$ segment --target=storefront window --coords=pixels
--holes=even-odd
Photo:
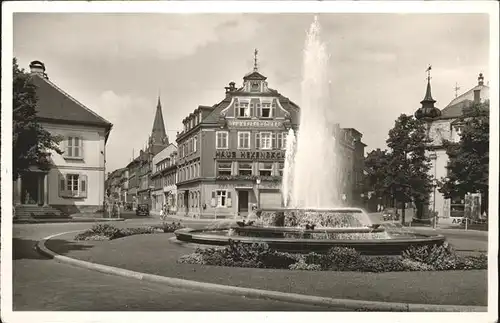
[[[262,176],[271,176],[272,174],[272,170],[273,166],[272,163],[261,163],[263,162],[259,163],[259,175]]]
[[[252,164],[250,163],[239,163],[238,168],[238,174],[240,175],[244,175],[249,176],[247,175],[252,175]]]
[[[231,167],[232,163],[230,162],[219,162],[217,172],[219,176],[228,175],[230,176],[231,174]]]

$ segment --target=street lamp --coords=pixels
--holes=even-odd
[[[257,209],[260,209],[260,187],[261,179],[259,178],[256,179],[257,189]]]

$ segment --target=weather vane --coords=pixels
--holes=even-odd
[[[458,95],[458,90],[460,90],[460,86],[459,88],[458,84],[457,82],[454,88],[455,92],[455,99]]]
[[[254,71],[258,71],[258,64],[257,59],[258,51],[259,50],[255,49],[254,54]]]
[[[429,64],[428,68],[426,69],[427,75],[427,79],[429,82],[431,78],[430,74],[431,68],[432,70],[432,65]]]

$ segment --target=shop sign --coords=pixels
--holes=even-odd
[[[268,120],[228,120],[228,126],[230,127],[241,128],[283,128],[284,126],[282,121]]]
[[[216,159],[237,159],[237,158],[241,159],[262,160],[281,160],[285,158],[285,150],[265,151],[240,151],[220,150],[216,150]]]

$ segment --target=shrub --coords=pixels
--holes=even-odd
[[[485,254],[481,254],[479,255],[471,255],[458,257],[457,262],[456,269],[465,270],[473,270],[488,269],[488,262],[487,255]]]
[[[361,256],[359,270],[366,272],[386,272],[403,271],[406,269],[402,263],[402,257],[384,256]]]
[[[290,271],[291,270],[299,270],[314,271],[318,271],[322,269],[321,265],[317,264],[309,264],[304,261],[304,259],[301,260],[289,266]]]
[[[404,269],[408,271],[431,271],[436,269],[433,266],[420,262],[412,260],[408,258],[404,258],[400,261]]]
[[[170,224],[166,222],[163,222],[161,226],[161,230],[162,229],[164,233],[170,233],[182,228],[184,228],[184,226],[179,222],[177,223],[173,222]]]
[[[108,237],[100,235],[91,235],[80,240],[91,241],[104,241],[111,240]]]
[[[264,268],[286,269],[290,267],[289,266],[297,262],[298,255],[282,252],[277,252],[271,251],[262,254],[258,257]]]
[[[360,260],[361,254],[352,248],[342,247],[336,247],[330,249],[324,257],[323,264],[323,268],[328,270],[345,271],[356,271],[360,269]]]
[[[151,234],[155,232],[155,229],[152,227],[139,227],[137,228],[129,228],[121,229],[121,233],[123,236],[127,236],[141,234]]]
[[[449,244],[444,244],[439,246],[435,245],[431,247],[432,246],[411,247],[406,250],[402,253],[403,258],[408,259],[425,264],[432,266],[437,270],[451,270],[456,269],[459,258]]]
[[[195,252],[190,254],[182,256],[178,259],[179,264],[180,263],[191,264],[196,264],[201,265],[205,264],[202,254]]]
[[[108,237],[110,239],[114,239],[122,237],[123,235],[120,229],[108,224],[96,224],[91,228],[88,230],[96,235],[100,235]]]

